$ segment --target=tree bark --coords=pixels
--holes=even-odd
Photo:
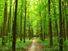
[[[27,4],[26,0],[25,1],[25,12],[24,23],[24,42],[25,44],[25,40],[26,32],[26,9],[27,11],[26,6],[26,2]]]
[[[51,21],[50,10],[50,0],[48,0],[48,11],[49,23],[49,28],[50,40],[50,47],[54,46],[53,45],[52,33],[52,28]]]
[[[8,21],[7,12],[7,0],[5,0],[5,4],[4,11],[4,18],[3,23],[2,34],[2,45],[5,45],[4,40],[6,39],[4,37],[7,33],[7,19]]]
[[[53,5],[54,9],[54,13],[55,23],[55,27],[56,31],[55,34],[57,34],[57,37],[59,32],[58,31],[58,27],[57,18],[56,13],[56,9],[55,5],[56,7],[55,2],[54,0]]]
[[[19,0],[15,0],[15,11],[13,24],[12,31],[13,31],[12,36],[13,39],[12,44],[12,51],[17,51],[15,50],[16,48],[16,25],[17,13],[18,1]]]
[[[62,20],[63,22],[62,17],[62,9],[60,8],[62,8],[61,4],[62,6],[61,1],[62,0],[59,0],[59,13],[60,21],[59,19],[60,25],[60,37],[59,35],[60,40],[59,45],[60,43],[59,47],[60,49],[58,50],[63,51],[63,31],[62,33],[63,29],[63,24]]]
[[[22,42],[22,10],[23,12],[22,7],[23,3],[21,6],[21,11],[20,22],[20,39]]]
[[[12,11],[12,0],[10,0],[10,11],[8,19],[8,33],[11,33],[12,25],[12,17],[11,19]]]

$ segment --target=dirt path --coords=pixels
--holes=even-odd
[[[28,47],[28,51],[44,51],[44,50],[43,46],[39,43],[38,42],[36,38],[35,37],[32,41],[31,45]]]

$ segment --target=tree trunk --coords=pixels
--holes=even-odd
[[[22,42],[22,10],[23,12],[22,7],[23,3],[21,6],[21,11],[20,22],[20,39]]]
[[[54,46],[53,45],[52,33],[52,28],[51,21],[50,10],[50,0],[48,0],[48,11],[49,23],[49,28],[50,40],[50,47]]]
[[[46,31],[45,30],[46,18],[46,5],[43,6],[45,6],[45,10],[44,15],[45,13],[44,18],[44,39],[45,41],[45,37]]]
[[[65,27],[65,19],[66,15],[65,17],[65,12],[64,12],[66,8],[65,9],[64,1],[62,1],[63,8],[62,6],[63,13],[62,11],[63,15],[62,19],[63,23],[63,34],[64,42],[66,40],[66,36]]]
[[[4,40],[5,40],[4,35],[8,34],[7,33],[7,19],[8,21],[7,12],[7,0],[5,2],[4,13],[4,18],[3,23],[2,34],[2,45],[5,45]]]
[[[28,14],[29,26],[29,32],[28,30],[29,34],[28,32],[29,36],[29,41],[31,38],[31,32],[30,21],[29,14]]]
[[[65,1],[64,5],[65,3],[64,7],[65,5],[64,9],[65,10],[64,13],[65,18],[64,16],[65,20],[65,34],[67,39],[68,35],[68,27],[67,23],[68,25],[67,16],[67,7],[68,5],[66,3],[68,2],[65,0]]]
[[[57,18],[56,13],[56,9],[55,5],[56,7],[55,2],[54,0],[53,5],[54,9],[54,13],[55,23],[55,27],[56,31],[55,34],[57,34],[57,37],[59,32],[58,31],[58,27]]]
[[[12,46],[12,51],[17,51],[15,50],[16,48],[16,25],[17,13],[18,1],[19,0],[15,0],[15,11],[13,24],[12,31],[13,31],[12,36],[13,34],[12,39],[13,37]]]
[[[58,50],[63,51],[63,34],[62,30],[63,32],[63,27],[62,16],[62,11],[61,7],[62,9],[61,4],[61,0],[59,0],[59,13],[60,21],[59,19],[60,25],[60,37],[59,35],[60,40],[59,44],[61,45],[59,45],[60,49]]]
[[[25,12],[24,23],[24,42],[25,44],[25,40],[26,32],[26,2],[27,4],[26,0],[25,1]]]
[[[11,15],[12,11],[12,0],[10,0],[10,11],[8,19],[8,33],[11,33],[12,26],[11,28],[12,24],[12,20],[11,16],[12,14]]]

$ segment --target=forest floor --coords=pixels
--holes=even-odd
[[[27,50],[28,51],[44,51],[44,46],[40,44],[36,38],[34,38],[33,37],[32,42],[29,46]]]

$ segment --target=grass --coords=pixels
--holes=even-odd
[[[31,42],[31,41],[28,40],[28,38],[27,38],[25,43],[23,42],[23,40],[21,42],[19,38],[18,37],[16,42],[16,51],[22,51],[27,48]],[[4,46],[1,46],[2,44],[0,45],[0,51],[11,51],[12,50],[12,41],[6,42]],[[0,41],[0,43],[3,43]],[[0,40],[1,40],[1,39]]]
[[[45,39],[44,41],[40,40],[38,41],[44,46],[45,50],[46,51],[59,51],[59,41],[57,37],[54,37],[53,40],[53,45],[50,49],[49,45],[50,47],[49,43],[49,39]],[[67,40],[62,43],[64,43],[63,47],[64,51],[68,51],[68,38]]]

